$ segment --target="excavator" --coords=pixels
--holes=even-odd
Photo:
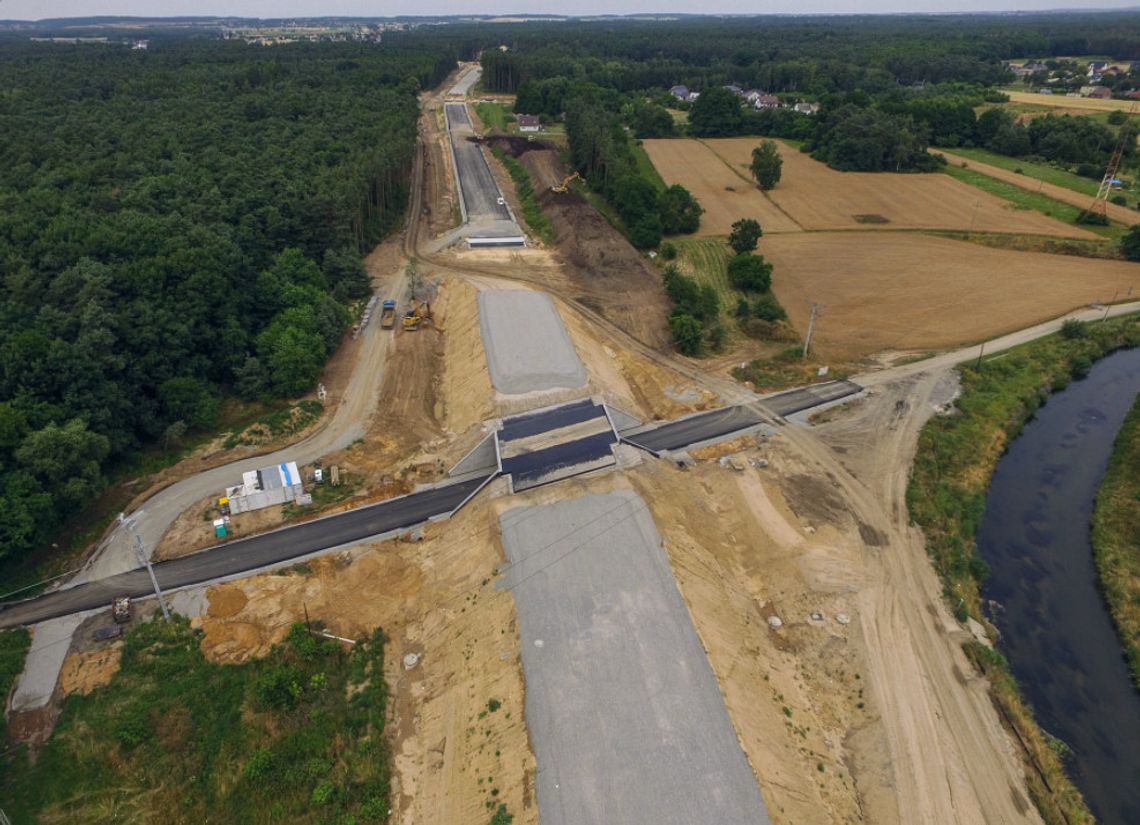
[[[411,303],[411,307],[406,311],[402,318],[402,328],[406,331],[413,331],[418,329],[423,322],[431,322],[433,319],[429,302],[419,301],[413,298]]]
[[[551,191],[557,193],[565,193],[570,188],[570,184],[576,179],[584,182],[584,180],[576,170],[574,173],[564,178],[560,184],[552,185],[551,187]]]

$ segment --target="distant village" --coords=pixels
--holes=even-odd
[[[797,112],[810,115],[818,112],[820,107],[818,103],[810,102],[797,102],[793,104],[786,103],[776,96],[757,89],[745,89],[735,84],[728,84],[723,87],[746,101],[754,108],[759,110],[781,108],[790,108]],[[690,90],[684,85],[675,85],[668,90],[672,96],[680,102],[687,103],[694,103],[700,96],[700,92]]]
[[[1140,61],[1116,62],[1101,60],[1079,61],[1075,59],[1059,58],[1041,61],[1032,60],[1019,64],[1006,64],[1009,71],[1019,80],[1042,94],[1064,94],[1068,96],[1101,99],[1121,98],[1126,99],[1140,99]]]

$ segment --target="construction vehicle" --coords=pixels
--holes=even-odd
[[[429,302],[419,301],[413,298],[411,306],[404,315],[402,321],[403,329],[407,331],[413,331],[418,329],[423,322],[432,320],[432,316]]]
[[[569,190],[571,183],[576,179],[585,182],[577,171],[576,171],[570,175],[565,177],[560,184],[552,185],[551,187],[551,191],[557,193],[564,193]]]
[[[113,598],[111,607],[113,620],[117,624],[124,624],[130,622],[132,617],[132,605],[129,596],[124,595]]]
[[[385,329],[391,329],[395,327],[396,307],[396,300],[384,300],[382,306],[381,327]]]

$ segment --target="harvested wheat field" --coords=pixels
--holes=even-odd
[[[802,228],[783,212],[757,188],[746,167],[739,175],[703,143],[696,140],[661,140],[645,140],[643,144],[657,170],[668,185],[681,184],[699,200],[704,210],[698,235],[705,236],[730,234],[732,222],[748,217],[758,220],[766,233],[795,232]]]
[[[1035,211],[1016,208],[1010,203],[942,174],[841,173],[779,141],[784,162],[782,180],[769,194],[775,203],[807,230],[876,229],[920,229],[971,230],[1095,239],[1094,234],[1049,218]],[[706,147],[743,174],[747,174],[753,148],[760,142],[758,138],[730,138],[705,141]]]
[[[910,233],[816,233],[763,238],[759,250],[775,264],[773,288],[797,330],[806,329],[809,299],[826,305],[816,329],[812,345],[824,357],[848,359],[886,350],[930,350],[973,342],[1054,318],[1076,308],[1140,288],[1140,267],[1133,263],[996,249],[950,239]]]
[[[1091,112],[1120,111],[1128,111],[1133,101],[1120,100],[1072,97],[1065,95],[1050,95],[1028,92],[1006,91],[1011,103],[1050,106],[1060,109],[1077,110],[1084,114]]]

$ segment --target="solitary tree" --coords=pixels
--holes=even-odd
[[[746,218],[734,222],[728,240],[729,244],[738,255],[755,250],[759,239],[762,235],[762,226],[754,219]]]
[[[766,191],[771,189],[780,181],[782,170],[782,158],[774,141],[765,140],[753,150],[752,157],[751,170],[761,189]]]

